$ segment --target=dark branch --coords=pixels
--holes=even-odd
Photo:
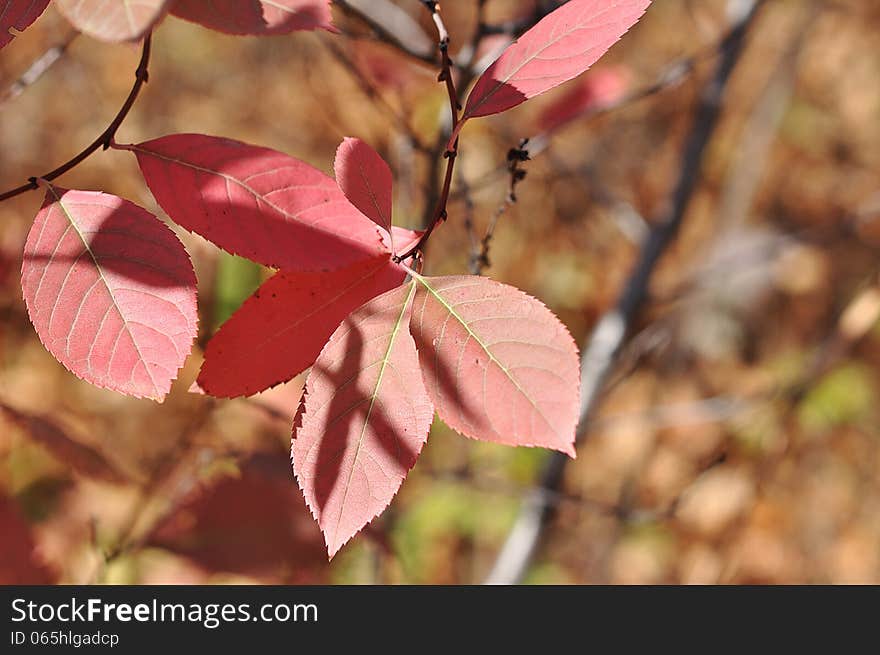
[[[437,29],[439,40],[438,46],[441,56],[441,71],[437,80],[445,84],[449,100],[452,121],[451,127],[453,134],[459,122],[461,106],[458,96],[452,70],[453,66],[449,53],[449,46],[450,38],[441,16],[439,3],[428,0],[421,0],[430,12]],[[446,170],[442,187],[436,206],[424,233],[417,243],[405,253],[394,258],[397,262],[403,261],[413,256],[424,248],[437,225],[447,218],[447,208],[458,150],[458,139],[456,138],[451,148],[444,151],[443,156],[446,160]]]
[[[0,202],[38,188],[38,179],[51,181],[71,170],[99,149],[105,149],[109,148],[118,130],[131,110],[138,96],[143,85],[147,82],[151,43],[151,35],[147,34],[144,39],[141,58],[135,73],[135,81],[130,92],[123,105],[107,129],[103,132],[87,147],[72,159],[49,172],[42,175],[31,177],[27,183],[16,188],[0,194]]]
[[[394,4],[385,0],[334,0],[334,4],[338,6],[347,14],[365,23],[380,40],[390,45],[412,59],[425,64],[435,65],[436,59],[429,38],[414,21],[410,20],[406,13]]]
[[[581,403],[578,430],[579,442],[583,439],[607,378],[646,295],[649,281],[657,263],[678,232],[699,179],[704,152],[714,133],[720,114],[722,98],[733,70],[743,50],[746,35],[765,0],[753,0],[720,46],[721,56],[712,79],[704,88],[689,137],[684,149],[680,174],[668,207],[653,227],[642,247],[637,263],[619,297],[614,309],[599,320],[586,345],[582,357]],[[514,584],[523,577],[542,537],[544,528],[552,517],[555,504],[551,501],[561,485],[568,457],[560,453],[553,453],[543,471],[538,486],[526,498],[515,523],[486,581],[490,584]]]

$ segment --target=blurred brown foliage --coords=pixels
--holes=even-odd
[[[559,510],[527,581],[569,583],[880,583],[880,93],[880,5],[862,0],[768,0],[734,75],[684,228],[651,281],[650,296],[558,499]],[[41,199],[33,192],[0,205],[0,582],[130,583],[299,582],[470,583],[484,577],[546,453],[470,442],[436,422],[426,450],[389,510],[330,564],[289,469],[287,450],[301,379],[248,400],[218,401],[188,392],[201,360],[197,347],[165,404],[128,399],[78,381],[47,354],[29,325],[17,277],[23,242]],[[608,309],[632,267],[639,240],[668,198],[695,103],[725,29],[725,0],[656,0],[646,18],[586,77],[617,71],[629,91],[649,86],[675,62],[693,57],[694,69],[677,83],[609,111],[567,118],[525,168],[516,203],[499,212],[507,191],[504,162],[508,149],[541,132],[543,116],[560,114],[559,102],[582,102],[572,83],[505,115],[467,126],[449,219],[433,237],[425,265],[431,273],[465,273],[473,245],[464,219],[471,219],[478,237],[497,214],[486,274],[527,290],[559,314],[579,341]],[[408,60],[337,10],[342,36],[307,34],[268,38],[229,37],[171,18],[156,29],[150,81],[116,139],[129,143],[179,131],[215,134],[278,148],[330,172],[334,150],[343,136],[361,136],[384,155],[396,173],[395,221],[417,227],[430,199],[431,152],[448,107],[435,68]],[[68,159],[106,127],[128,91],[139,54],[135,46],[109,46],[78,36],[64,56],[34,84],[0,105],[0,186],[7,189]],[[196,263],[205,339],[266,273],[225,255],[193,235],[180,233]],[[161,215],[128,152],[99,152],[60,181],[66,187],[115,192]],[[0,93],[69,31],[52,8],[0,55]],[[475,3],[444,2],[454,52],[475,30]],[[526,14],[530,0],[489,0],[486,19],[494,24]],[[419,2],[399,1],[431,33]]]

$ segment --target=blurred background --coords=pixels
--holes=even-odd
[[[551,497],[554,510],[523,580],[532,583],[880,583],[880,41],[880,3],[875,0],[767,0],[753,21],[730,81],[678,236],[665,251],[584,432],[584,440]],[[126,398],[76,380],[44,350],[28,321],[18,279],[23,243],[42,198],[33,191],[0,206],[0,583],[478,583],[486,578],[549,454],[542,450],[476,443],[435,422],[427,447],[389,509],[330,563],[289,468],[289,439],[302,378],[249,399],[218,401],[190,393],[207,339],[269,273],[178,230],[195,262],[200,291],[201,338],[164,405]],[[448,220],[430,241],[425,270],[436,275],[480,271],[539,297],[562,318],[580,344],[613,307],[640,257],[640,246],[668,205],[701,94],[715,72],[722,42],[737,14],[736,0],[655,0],[644,19],[586,75],[499,117],[473,121],[465,128]],[[285,151],[331,174],[334,150],[344,136],[360,136],[383,154],[395,173],[395,223],[418,228],[433,207],[449,104],[435,66],[388,44],[356,8],[372,3],[348,2],[333,9],[340,35],[305,33],[267,38],[225,36],[170,17],[155,30],[150,80],[116,139],[126,144],[181,131],[221,135]],[[0,53],[0,188],[12,188],[70,158],[106,128],[131,87],[140,49],[76,36],[51,6],[43,17]],[[457,64],[475,67],[553,3],[536,0],[444,1],[442,7]],[[129,153],[110,150],[96,154],[58,181],[63,187],[101,190],[123,196],[163,217]],[[419,1],[399,0],[390,33],[416,54],[433,57],[433,25]],[[526,138],[530,159],[511,199],[507,152]],[[32,83],[16,81],[48,52],[61,56]]]

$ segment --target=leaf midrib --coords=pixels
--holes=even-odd
[[[299,215],[290,212],[270,201],[265,195],[260,193],[245,182],[228,174],[179,159],[165,155],[155,151],[146,149],[136,145],[131,145],[124,148],[164,160],[171,163],[187,167],[201,172],[220,177],[229,182],[233,182],[278,213],[294,221],[300,221]],[[342,240],[359,245],[365,245],[361,240],[350,237],[346,233],[334,232],[332,234]],[[309,227],[306,223],[302,224]]]
[[[481,100],[476,103],[472,109],[465,112],[463,119],[469,118],[476,111],[486,103],[500,88],[509,83],[511,79],[527,65],[533,61],[546,50],[568,36],[581,29],[586,29],[585,24],[578,24],[572,29],[564,32],[556,38],[546,44],[522,62],[502,80],[497,80],[495,85],[487,92]],[[612,8],[608,6],[605,10],[591,16],[591,20],[595,19]],[[495,61],[496,65],[503,58],[503,54]],[[522,43],[518,40],[515,45]]]
[[[122,311],[111,286],[104,275],[102,268],[97,257],[72,216],[53,186],[49,185],[48,189],[82,242],[83,246],[91,259],[99,276],[110,296],[113,305],[119,315],[137,353],[139,361],[143,364],[152,384],[154,392],[158,394],[160,388],[147,363],[129,326],[128,320]]]
[[[505,375],[514,385],[519,392],[530,402],[534,409],[545,423],[558,437],[562,436],[558,432],[552,423],[548,419],[537,403],[526,390],[522,388],[518,381],[501,361],[497,359],[489,348],[475,332],[470,327],[470,326],[441,295],[428,284],[427,279],[418,275],[414,275],[414,279],[419,281],[446,310],[452,317],[456,319],[459,323],[482,349],[493,363],[501,369]]]
[[[389,339],[388,346],[381,361],[381,365],[370,400],[370,404],[365,416],[360,434],[357,443],[354,457],[345,486],[339,512],[334,529],[333,545],[337,544],[339,528],[356,466],[363,444],[367,426],[368,426],[383,379],[385,371],[390,361],[390,356],[403,322],[406,313],[415,291],[415,284],[411,281],[409,292],[402,306],[401,310]]]

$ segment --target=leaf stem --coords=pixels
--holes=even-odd
[[[131,110],[139,94],[142,87],[148,80],[148,70],[151,47],[151,36],[149,32],[144,38],[141,58],[135,73],[135,81],[122,107],[107,128],[88,146],[73,158],[49,172],[42,175],[30,177],[27,183],[0,194],[1,202],[38,188],[38,179],[49,181],[53,180],[68,172],[79,164],[100,148],[105,150],[110,147],[118,130]]]

